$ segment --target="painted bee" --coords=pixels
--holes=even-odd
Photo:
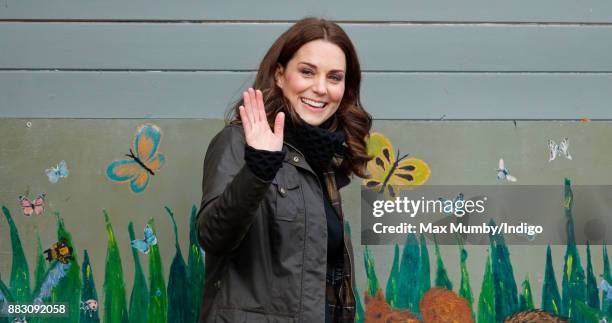
[[[61,240],[61,241],[52,245],[52,247],[44,251],[46,255],[46,260],[50,262],[56,260],[64,264],[68,264],[69,260],[74,259],[72,255],[73,249],[68,244],[65,240]]]

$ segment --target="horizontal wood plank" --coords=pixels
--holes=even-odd
[[[571,73],[534,74],[502,73],[365,73],[362,88],[362,101],[367,110],[377,119],[575,119],[583,117],[595,119],[612,119],[612,73],[579,74]],[[254,74],[245,72],[30,72],[5,71],[0,73],[0,117],[23,118],[223,118],[225,110],[240,96],[241,90],[251,84]]]
[[[173,2],[157,0],[133,0],[129,1],[113,0],[98,1],[66,0],[45,1],[29,0],[0,0],[0,19],[79,20],[224,20],[294,21],[308,15],[322,16],[337,20],[348,21],[436,21],[459,22],[559,22],[588,23],[612,22],[612,2],[604,0],[544,0],[536,2],[525,0],[504,1],[500,0],[431,1],[425,0],[350,0],[328,1],[321,0],[299,1],[268,0],[251,3],[237,0],[217,1],[183,0],[179,2]]]
[[[0,28],[0,43],[4,44],[0,58],[0,69],[84,69],[107,70],[227,70],[240,71],[256,69],[261,59],[276,37],[288,28],[289,24],[212,23],[208,24],[116,23],[1,23]],[[612,26],[587,26],[581,27],[559,26],[417,25],[379,25],[347,24],[344,26],[356,45],[364,71],[498,71],[541,71],[612,72]]]

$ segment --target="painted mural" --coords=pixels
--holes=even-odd
[[[37,121],[29,127],[22,127],[22,120],[4,120],[4,131],[14,135],[4,140],[0,153],[4,161],[0,168],[0,177],[9,187],[0,193],[3,215],[0,219],[0,302],[67,303],[70,322],[196,322],[204,283],[205,254],[198,244],[194,227],[201,176],[201,164],[207,143],[223,125],[220,121],[183,121],[136,122],[123,120],[83,121],[79,128],[85,135],[67,142],[61,138],[72,138],[60,128],[68,123]],[[575,201],[572,191],[573,181],[609,183],[609,175],[598,176],[596,168],[584,176],[570,170],[580,166],[609,167],[611,159],[609,152],[597,151],[602,155],[580,160],[582,149],[570,150],[569,139],[551,130],[550,136],[562,138],[558,143],[543,137],[539,148],[529,141],[540,126],[522,128],[494,125],[476,132],[483,142],[470,143],[470,124],[447,131],[446,138],[435,138],[438,131],[449,127],[448,121],[433,125],[396,122],[393,128],[381,123],[379,129],[396,129],[372,134],[369,150],[375,157],[368,168],[373,177],[363,182],[354,181],[343,197],[348,211],[347,232],[359,230],[359,207],[354,205],[360,185],[393,196],[402,188],[442,183],[451,174],[464,165],[471,164],[469,174],[457,174],[458,182],[470,177],[475,184],[490,180],[503,186],[530,179],[547,167],[556,173],[546,180],[563,187],[564,196],[554,203],[562,203],[568,243],[527,252],[543,260],[541,264],[518,261],[515,252],[525,255],[524,250],[507,244],[502,236],[491,236],[488,246],[474,248],[458,240],[456,246],[444,246],[421,235],[407,234],[404,243],[386,246],[361,246],[356,234],[352,233],[359,259],[364,259],[357,271],[357,322],[605,322],[612,319],[612,275],[606,246],[578,246],[573,238]],[[550,125],[583,137],[583,141],[612,134],[612,124],[604,124],[587,131],[584,124]],[[11,317],[0,317],[0,322],[66,322],[65,318],[40,318],[17,314]],[[505,135],[522,130],[516,150],[523,154],[512,155]],[[436,141],[455,138],[451,146],[467,148],[454,151],[436,145]],[[129,151],[123,159],[113,159],[125,149],[126,140],[135,128]],[[32,146],[44,151],[31,160],[24,157]],[[60,137],[57,142],[48,137],[45,143],[39,143],[41,134],[53,133]],[[35,169],[19,170],[32,175],[18,176],[8,171],[21,166]],[[412,132],[419,132],[432,140],[413,139]],[[28,134],[38,123],[44,132]],[[490,157],[486,162],[479,159],[477,150]],[[79,192],[65,189],[69,186],[83,189]],[[481,136],[501,131],[502,136]],[[564,257],[552,257],[562,249]],[[93,146],[87,140],[97,138]]]

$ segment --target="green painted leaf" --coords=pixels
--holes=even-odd
[[[10,277],[9,288],[16,302],[27,302],[31,300],[30,277],[29,269],[28,265],[19,236],[18,231],[14,223],[11,215],[8,209],[3,205],[2,210],[9,225],[10,231],[10,236],[12,248],[12,264]]]
[[[185,301],[190,298],[189,291],[189,285],[187,275],[187,267],[182,255],[179,243],[177,225],[172,211],[166,206],[165,208],[171,219],[175,235],[175,245],[176,251],[170,269],[170,273],[167,290],[168,296],[168,323],[180,323],[187,322],[187,318],[190,317],[190,303]]]
[[[139,254],[136,248],[131,248],[133,259],[135,265],[134,282],[130,298],[129,317],[129,323],[146,323],[148,316],[149,292],[146,284],[146,280],[144,274],[140,260]],[[128,226],[130,241],[136,240],[133,223],[131,221]]]
[[[400,275],[399,268],[399,247],[396,242],[394,249],[394,254],[393,261],[390,274],[387,283],[385,295],[385,298],[389,304],[392,308],[398,307],[398,298],[399,294],[398,290],[399,286],[398,287],[399,273]]]
[[[97,291],[95,286],[94,277],[90,262],[89,256],[87,250],[84,250],[84,258],[82,266],[82,276],[81,305],[85,308],[81,308],[80,315],[80,322],[91,323],[95,323],[100,322],[99,314],[97,308],[98,298]],[[88,302],[91,302],[93,299],[96,303],[96,307],[95,310],[91,308],[87,307]]]
[[[542,293],[542,309],[546,311],[555,315],[559,315],[563,312],[561,298],[556,280],[554,271],[550,245],[548,245],[547,250],[544,279]]]
[[[358,323],[364,323],[365,321],[365,312],[360,298],[360,294],[356,286],[354,286],[354,292],[356,299],[356,309],[355,322]]]
[[[418,276],[419,298],[419,302],[427,291],[431,288],[431,282],[430,261],[425,236],[421,234],[420,239],[420,249],[419,272]]]
[[[602,278],[612,283],[612,274],[609,261],[606,242],[604,240],[602,250],[603,266],[604,266]],[[607,296],[606,298],[605,292],[602,291],[602,310],[608,318],[612,318],[612,302],[607,301]]]
[[[401,309],[408,309],[413,313],[419,313],[419,290],[418,286],[419,272],[418,270],[419,266],[420,254],[419,243],[414,234],[407,234],[401,257],[399,279],[398,278],[399,288],[399,294],[397,302],[397,307]]]
[[[566,178],[564,185],[564,210],[566,222],[567,240],[567,244],[564,262],[562,289],[563,314],[571,319],[572,322],[581,323],[587,320],[578,309],[577,302],[586,302],[586,276],[582,266],[580,256],[575,242],[574,233],[574,227],[572,211],[573,203],[573,195],[570,180]]]
[[[460,264],[461,280],[459,292],[459,295],[468,301],[468,304],[472,313],[472,317],[474,318],[473,302],[473,294],[471,289],[469,275],[467,267],[467,261],[468,253],[463,244],[460,237],[459,244]]]
[[[106,225],[106,229],[108,240],[105,271],[104,290],[104,321],[110,323],[119,323],[128,322],[128,315],[121,258],[119,250],[112,226],[107,211],[103,210]]]
[[[58,227],[57,232],[57,241],[66,241],[66,244],[72,248],[72,258],[69,260],[66,275],[52,290],[51,302],[63,302],[68,303],[69,311],[69,315],[68,319],[64,318],[50,318],[46,319],[46,322],[66,322],[67,320],[71,322],[78,322],[80,314],[80,298],[81,288],[80,267],[78,263],[76,249],[73,243],[71,235],[66,229],[63,220],[60,216],[60,212],[55,212]],[[61,262],[58,266],[62,266]]]
[[[14,299],[9,289],[5,284],[0,277],[0,308],[4,308],[3,307],[6,302],[14,302]],[[7,323],[11,322],[15,318],[13,317],[0,316],[0,323]]]
[[[190,286],[190,290],[191,294],[189,298],[191,310],[186,322],[197,322],[199,317],[200,309],[202,303],[205,278],[205,272],[204,253],[199,244],[197,236],[196,226],[197,208],[193,204],[190,219],[190,248],[188,258],[188,275]]]
[[[159,250],[159,242],[151,247],[149,255],[149,284],[150,288],[149,293],[149,299],[148,318],[150,323],[167,323],[167,314],[168,304],[167,293],[163,270],[163,265]],[[155,235],[156,233],[155,222],[152,217],[148,222]]]
[[[592,308],[596,309],[600,309],[599,292],[597,283],[595,275],[594,275],[591,257],[590,243],[587,240],[587,288],[586,293],[587,301],[587,305]]]
[[[436,272],[435,282],[435,286],[448,289],[448,290],[452,290],[453,286],[449,278],[442,259],[437,238],[434,234],[435,251],[437,267]]]
[[[372,296],[374,296],[379,287],[379,283],[376,274],[373,257],[371,257],[367,244],[364,249],[364,262],[366,273],[367,279],[368,293]]]
[[[490,234],[491,260],[493,275],[493,281],[496,300],[495,302],[496,308],[497,321],[502,322],[505,318],[518,310],[518,292],[509,253],[508,248],[502,235],[494,235]],[[495,222],[491,219],[490,225],[495,226]]]
[[[485,269],[478,304],[478,323],[496,323],[495,304],[495,294],[494,290],[493,277],[491,265],[491,258],[489,254],[487,254]]]
[[[35,289],[38,289],[44,278],[45,272],[47,271],[47,267],[45,258],[43,255],[42,246],[39,233],[37,231],[37,252],[35,272]]]
[[[519,309],[520,311],[531,310],[535,308],[533,301],[532,292],[529,279],[526,275],[525,279],[522,284],[521,292],[519,302]]]
[[[576,301],[576,310],[580,312],[583,322],[590,323],[597,323],[601,322],[600,319],[604,317],[603,313],[597,309],[595,309],[580,301]]]

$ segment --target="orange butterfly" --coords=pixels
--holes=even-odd
[[[138,127],[134,139],[133,145],[130,150],[130,154],[126,154],[128,159],[115,160],[108,165],[106,173],[111,180],[119,182],[125,182],[129,181],[131,190],[136,193],[143,192],[147,187],[152,176],[162,167],[165,162],[165,156],[157,151],[163,135],[161,130],[157,125],[151,124],[145,124]]]

